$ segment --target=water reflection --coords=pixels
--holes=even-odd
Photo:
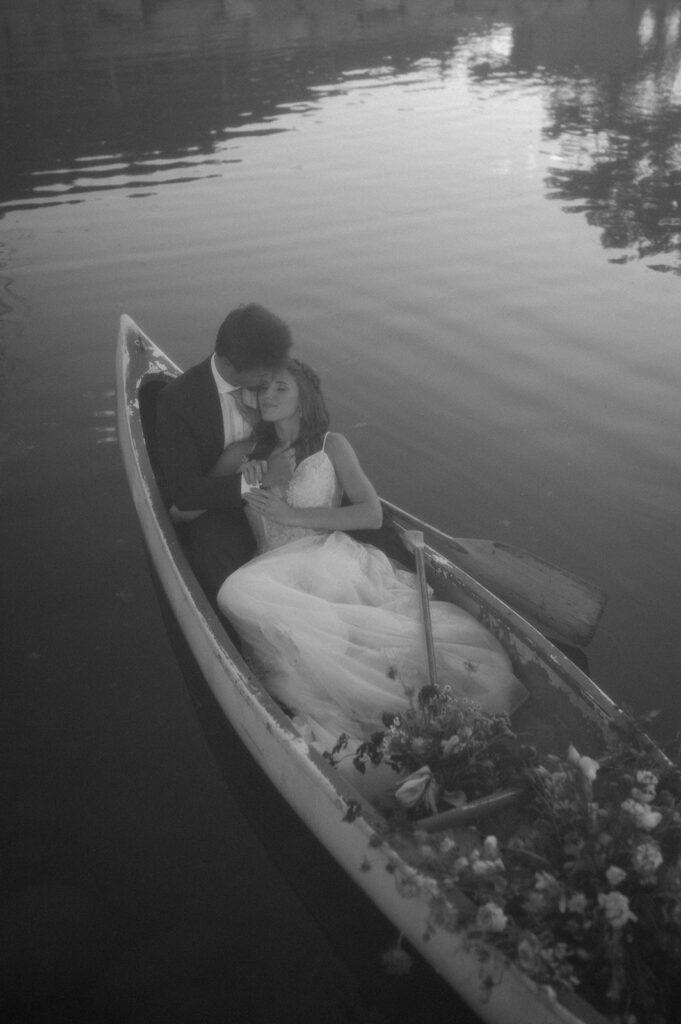
[[[94,6],[84,0],[66,7],[52,2],[31,9],[15,0],[2,13],[2,105],[8,142],[0,185],[0,216],[13,209],[80,201],[87,193],[126,188],[132,197],[160,187],[228,173],[228,164],[240,160],[227,143],[240,135],[281,131],[275,124],[283,109],[305,114],[315,111],[316,90],[345,89],[359,68],[395,83],[432,60],[438,73],[425,72],[426,88],[460,68],[487,93],[538,83],[543,95],[543,135],[549,146],[547,197],[562,201],[566,212],[583,214],[596,227],[613,263],[661,256],[650,267],[681,272],[681,14],[677,0],[652,3],[603,0],[507,5],[474,0],[445,3],[434,0],[363,0],[343,6],[329,0],[276,4],[243,0],[108,0]]]
[[[142,1019],[150,969],[167,955],[163,996],[175,1000],[205,907],[215,908],[213,951],[233,950],[240,965],[274,937],[282,895],[261,887],[265,866],[235,835],[232,807],[214,781],[161,632],[113,431],[112,344],[118,314],[128,309],[183,366],[197,360],[231,302],[255,295],[295,324],[301,349],[327,380],[335,426],[350,435],[384,495],[458,535],[492,537],[526,548],[607,587],[610,605],[589,656],[594,673],[614,698],[644,711],[661,706],[660,728],[674,733],[678,722],[679,409],[678,282],[639,266],[609,267],[603,255],[676,268],[674,188],[678,188],[679,4],[616,0],[421,0],[290,0],[232,3],[203,0],[4,0],[0,6],[0,218],[0,383],[4,404],[0,442],[6,575],[12,589],[9,625],[17,697],[10,757],[17,828],[29,832],[29,856],[16,843],[9,886],[93,874],[119,947],[103,966],[90,1020],[116,997],[130,1009],[115,1019]],[[284,961],[261,998],[294,998],[296,972]],[[219,1008],[194,1020],[224,1019],[224,960],[210,955]],[[308,1009],[327,975],[315,973]],[[54,925],[54,934],[66,950],[72,936]],[[355,923],[337,928],[354,945]]]
[[[600,228],[603,247],[621,251],[610,262],[623,262],[660,256],[664,259],[648,263],[651,269],[681,273],[681,60],[680,13],[677,5],[660,4],[646,7],[638,18],[623,19],[617,39],[594,30],[592,38],[604,41],[605,56],[594,63],[583,58],[579,71],[549,84],[545,138],[556,144],[552,156],[553,165],[546,180],[549,197],[566,201],[565,212],[585,214],[589,223]]]
[[[75,7],[80,16],[66,21],[59,5],[42,5],[40,18],[15,4],[4,15],[4,87],[7,141],[0,196],[5,213],[18,206],[44,205],[108,187],[116,188],[192,180],[211,173],[211,167],[231,161],[214,155],[218,144],[236,137],[278,131],[264,126],[278,116],[283,106],[300,111],[314,108],[313,86],[336,80],[348,67],[381,65],[384,53],[373,42],[391,38],[394,24],[402,24],[399,8],[314,3],[312,14],[296,3],[291,10],[283,5],[207,2],[192,4],[165,1],[135,5],[111,2],[98,5],[98,17],[87,4]],[[413,38],[395,39],[394,73],[411,64]],[[427,4],[418,15],[427,21]]]

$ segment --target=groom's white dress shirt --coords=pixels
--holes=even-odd
[[[211,368],[217,389],[221,406],[223,422],[223,442],[225,446],[233,442],[248,438],[252,433],[252,426],[243,416],[240,410],[234,394],[236,392],[240,394],[241,400],[245,406],[256,408],[257,402],[254,393],[230,384],[222,378],[217,369],[214,354],[211,360]]]

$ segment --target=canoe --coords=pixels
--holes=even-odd
[[[121,317],[117,351],[117,396],[119,443],[128,482],[150,560],[173,615],[222,713],[280,794],[339,865],[396,929],[481,1020],[494,1024],[591,1024],[607,1020],[574,992],[559,994],[534,982],[514,964],[501,963],[492,988],[480,985],[480,949],[472,948],[461,931],[447,925],[443,905],[457,906],[456,890],[434,894],[434,882],[410,861],[408,850],[391,841],[384,817],[316,750],[308,744],[244,662],[198,584],[161,496],[155,474],[153,433],[155,398],[162,386],[182,371],[128,316]],[[616,733],[631,726],[628,717],[586,674],[517,612],[429,543],[424,547],[428,579],[437,597],[464,607],[487,626],[507,650],[517,675],[528,691],[526,720],[540,722],[555,749],[566,749],[570,742],[582,753],[597,754]],[[384,502],[385,523],[397,538],[406,529],[423,530],[434,545],[438,534],[409,513]],[[436,902],[441,912],[432,914]]]

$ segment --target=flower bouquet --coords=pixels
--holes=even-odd
[[[570,745],[563,755],[541,754],[518,739],[505,715],[490,715],[445,688],[425,687],[406,714],[387,718],[385,729],[360,746],[353,757],[357,768],[365,771],[367,762],[389,764],[400,773],[390,841],[432,886],[433,923],[464,931],[466,942],[479,953],[485,985],[494,985],[492,946],[539,984],[555,991],[575,990],[615,1024],[673,1024],[678,1018],[681,993],[681,771],[635,734],[613,742],[596,761]],[[429,832],[419,829],[418,818],[470,801],[510,784],[527,787],[523,803],[495,817],[493,835],[468,827]],[[452,913],[451,907],[464,893],[467,906]],[[343,736],[330,756],[336,757],[344,747]]]

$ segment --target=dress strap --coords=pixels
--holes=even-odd
[[[326,441],[328,437],[330,432],[328,431],[327,431],[324,436],[321,451],[325,452],[325,449]]]

